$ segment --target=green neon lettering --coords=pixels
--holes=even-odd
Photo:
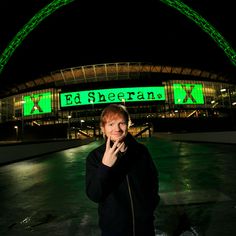
[[[124,100],[124,96],[125,96],[123,92],[119,92],[121,93],[118,93],[118,98],[121,102],[123,98]]]
[[[201,84],[173,84],[174,96],[174,100],[175,104],[204,104],[203,85]]]
[[[80,98],[80,94],[78,92],[74,99],[75,103],[76,104],[80,104],[81,103]]]
[[[23,108],[23,115],[26,116],[31,116],[39,114],[50,113],[52,112],[52,99],[51,92],[38,93],[36,92],[31,95],[27,95],[23,97],[24,103],[22,104]],[[65,105],[67,101],[65,96],[64,99]]]
[[[153,100],[155,99],[154,92],[150,92],[146,93],[148,94],[148,99]]]
[[[135,93],[133,92],[127,92],[128,96],[127,100],[133,100],[132,96],[130,95],[135,95]]]
[[[95,101],[95,96],[94,98],[95,93],[93,92],[89,92],[88,95],[88,99],[89,97],[88,102],[88,103],[92,103],[90,102],[94,103]]]
[[[113,102],[120,102],[124,100],[129,102],[146,101],[161,100],[165,100],[165,96],[164,87],[159,87],[142,87],[120,88],[114,88],[98,90],[85,91],[73,92],[61,93],[60,96],[61,107],[73,106],[82,105],[88,105],[91,103],[95,104],[99,104]]]
[[[181,85],[184,90],[185,90],[186,94],[185,99],[184,97],[183,103],[186,103],[189,97],[191,99],[193,103],[196,103],[196,101],[192,95],[193,94],[191,94],[195,86],[193,85],[191,85],[189,89],[185,86],[187,85]]]
[[[31,114],[32,114],[36,111],[38,110],[39,112],[43,112],[43,111],[39,105],[40,104],[38,104],[41,99],[42,95],[37,96],[39,97],[30,96],[32,101],[33,101],[34,105],[33,103],[33,106],[31,110]]]
[[[106,102],[105,95],[99,92],[98,91],[99,100],[97,101],[102,102]]]
[[[137,99],[140,100],[144,100],[144,96],[142,92],[140,90],[138,93]]]
[[[113,93],[109,93],[108,98],[109,101],[114,101],[115,99],[115,94]]]
[[[70,94],[66,94],[68,95],[65,95],[66,104],[69,105],[73,104],[72,103],[72,99],[71,101],[72,95]]]

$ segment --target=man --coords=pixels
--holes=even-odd
[[[98,204],[99,225],[102,232],[102,236],[155,236],[154,223],[154,211],[159,201],[158,188],[158,173],[147,148],[142,144],[137,142],[128,131],[130,121],[130,117],[125,107],[121,105],[111,104],[104,109],[101,115],[100,126],[106,141],[105,143],[94,150],[88,155],[86,163],[86,191],[87,195],[90,199]]]

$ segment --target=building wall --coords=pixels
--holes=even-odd
[[[165,86],[165,101],[133,102],[122,100],[120,102],[128,107],[128,109],[134,122],[139,123],[152,121],[158,128],[158,124],[162,123],[162,130],[179,130],[208,129],[229,129],[234,127],[236,98],[236,90],[234,85],[223,82],[183,79],[176,79],[161,81],[148,80],[146,78],[141,82],[132,80],[132,83],[122,83],[119,81],[111,83],[106,82],[93,84],[89,83],[81,89],[81,85],[66,86],[30,91],[0,99],[0,111],[1,135],[3,139],[9,136],[10,139],[19,138],[23,136],[30,138],[38,137],[46,135],[50,137],[64,138],[67,134],[68,130],[79,129],[84,129],[87,127],[98,126],[99,118],[101,111],[106,104],[91,104],[84,106],[71,106],[64,109],[60,107],[60,92],[65,92],[86,90],[98,88],[107,88],[126,87],[132,84],[134,87],[155,86]],[[185,104],[176,102],[174,88],[175,84],[179,84],[182,86],[191,85],[186,90],[184,96],[189,99]],[[193,96],[191,86],[202,85],[203,89],[203,102],[199,104]],[[58,127],[59,132],[53,131],[53,127]],[[48,127],[48,131],[42,127]],[[47,99],[43,98],[47,95]]]

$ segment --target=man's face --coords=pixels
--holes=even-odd
[[[117,115],[119,116],[114,116],[107,120],[104,126],[102,127],[101,128],[104,134],[108,137],[110,136],[112,141],[114,142],[118,139],[122,137],[122,140],[119,141],[122,141],[124,137],[125,138],[128,132],[128,125],[126,121],[122,115]]]

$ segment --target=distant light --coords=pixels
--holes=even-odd
[[[225,87],[224,89],[220,89],[221,92],[225,92],[226,91]]]
[[[70,115],[68,115],[68,119],[69,119],[73,116]]]
[[[18,129],[18,126],[14,126],[15,129]]]
[[[213,99],[211,102],[212,104],[216,102],[214,101]]]
[[[236,105],[236,102],[233,102],[232,105]]]
[[[86,122],[84,120],[80,120],[81,123]]]
[[[34,121],[32,123],[38,126],[40,126],[40,124],[38,122]]]

